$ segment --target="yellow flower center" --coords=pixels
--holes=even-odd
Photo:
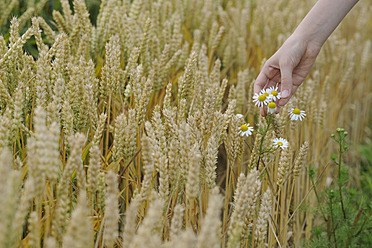
[[[293,114],[298,115],[300,115],[301,111],[299,110],[301,109],[295,108],[294,107]]]
[[[244,132],[248,130],[248,126],[244,124],[244,126],[243,124],[240,128],[240,130]]]
[[[269,95],[269,93],[265,92],[264,94],[267,98]]]
[[[278,94],[278,92],[277,91],[273,91],[270,93],[274,96],[277,96]]]
[[[264,95],[260,95],[258,98],[259,102],[260,100],[261,102],[266,100],[266,96]]]
[[[276,108],[276,104],[274,102],[270,102],[268,105],[268,108],[275,109]]]
[[[277,142],[278,146],[283,146],[283,143],[281,142]]]

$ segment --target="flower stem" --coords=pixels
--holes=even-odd
[[[267,124],[265,129],[262,134],[262,137],[260,142],[259,155],[258,161],[256,167],[257,171],[259,169],[259,165],[261,158],[261,157],[264,152],[263,153],[262,148],[264,140],[264,139],[266,135],[269,130],[272,118],[271,114],[270,116],[269,114],[267,118],[266,117],[266,122]]]
[[[341,183],[341,174],[342,156],[342,146],[343,136],[342,138],[340,134],[339,147],[339,151],[338,170],[338,183],[340,198],[341,205],[344,218],[345,219],[346,219],[346,215],[344,207],[342,193],[341,188],[342,190]]]

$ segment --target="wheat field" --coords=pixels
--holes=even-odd
[[[336,168],[330,161],[330,155],[336,148],[328,138],[334,129],[341,126],[348,130],[352,144],[360,144],[365,138],[371,103],[372,63],[371,53],[372,5],[369,1],[360,1],[325,44],[309,76],[280,114],[262,118],[253,101],[253,84],[263,64],[287,38],[314,4],[315,0],[202,0],[102,0],[94,26],[84,0],[60,0],[61,9],[53,11],[51,20],[44,19],[41,14],[48,1],[23,0],[24,11],[12,12],[20,1],[0,0],[0,28],[4,31],[0,37],[0,233],[0,247],[66,248],[157,247],[302,247],[305,240],[311,240],[311,232],[318,219],[312,210],[316,202],[308,171],[310,165],[317,169],[316,180],[319,188],[325,187],[336,173]],[[307,112],[304,121],[291,121],[287,113],[293,107]],[[289,147],[276,147],[272,141],[276,138],[284,138]],[[243,126],[248,124],[254,131],[249,135],[242,135]],[[25,45],[35,47],[36,53],[31,55]]]

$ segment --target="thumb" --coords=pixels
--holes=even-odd
[[[281,98],[286,99],[290,97],[292,88],[292,75],[293,69],[291,65],[287,63],[282,63],[280,64],[281,80]]]

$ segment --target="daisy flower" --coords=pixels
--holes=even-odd
[[[253,97],[253,102],[255,102],[255,105],[259,107],[263,107],[263,106],[268,104],[270,101],[270,99],[263,94],[260,94],[260,95],[256,93]]]
[[[268,89],[262,89],[261,92],[261,94],[265,95],[265,97],[269,99],[270,97],[270,92],[269,94]]]
[[[273,139],[273,145],[277,147],[279,147],[283,149],[288,147],[289,143],[286,139],[282,138],[277,138]]]
[[[278,87],[273,87],[275,86],[271,87],[267,89],[266,88],[266,92],[270,95],[268,96],[273,100],[271,101],[275,101],[281,99],[281,95],[279,91],[278,93]]]
[[[301,122],[302,120],[306,116],[305,111],[301,110],[297,108],[293,108],[289,111],[291,120],[296,120],[300,119]]]
[[[270,102],[268,105],[268,113],[273,114],[274,114],[277,108],[275,103],[274,102]]]
[[[249,125],[249,123],[245,123],[247,124],[243,124],[240,128],[239,134],[242,136],[247,136],[247,137],[252,134],[253,130],[254,130],[252,126],[251,128]]]
[[[245,117],[241,114],[236,114],[236,117],[241,118]]]

